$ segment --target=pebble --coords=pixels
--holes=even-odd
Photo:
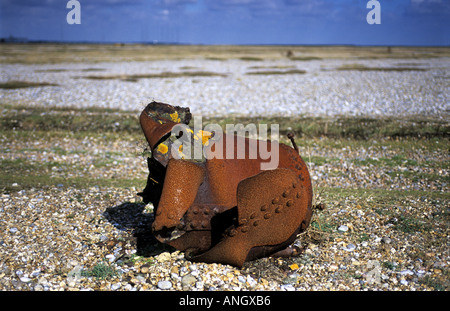
[[[283,281],[284,284],[296,284],[300,276],[299,274],[295,273],[288,275]]]
[[[295,287],[291,285],[282,285],[281,288],[281,290],[288,291],[295,291]]]
[[[381,240],[381,242],[387,244],[389,244],[393,241],[388,237],[383,237]]]
[[[255,115],[278,115],[291,116],[301,114],[310,116],[367,115],[376,116],[389,115],[393,116],[422,114],[438,116],[448,112],[448,99],[445,94],[447,82],[445,72],[449,62],[448,58],[417,60],[417,66],[422,66],[424,61],[428,70],[418,74],[414,71],[408,72],[379,72],[339,71],[334,69],[353,63],[357,60],[326,59],[319,61],[307,61],[297,64],[287,59],[261,62],[260,66],[295,66],[307,71],[302,75],[280,75],[262,76],[246,75],[250,71],[254,71],[254,62],[244,62],[240,60],[212,61],[203,59],[175,60],[164,60],[140,62],[119,62],[99,63],[95,65],[105,70],[99,73],[81,72],[89,65],[80,63],[64,64],[65,71],[61,72],[44,71],[59,65],[2,64],[2,75],[0,82],[7,80],[38,80],[62,85],[58,87],[33,88],[20,89],[21,91],[0,89],[0,97],[11,103],[19,102],[24,105],[55,105],[61,107],[76,106],[80,108],[99,107],[136,111],[152,97],[156,100],[191,108],[192,112],[204,115],[250,114]],[[173,79],[141,79],[132,83],[118,79],[93,81],[82,77],[86,75],[148,74],[152,72],[176,71],[187,66],[218,73],[225,73],[228,77],[195,77],[185,77]],[[398,65],[399,59],[385,59],[381,60],[357,59],[358,64],[368,67],[394,67]],[[313,174],[313,179],[319,177]]]
[[[348,244],[346,247],[342,248],[346,251],[350,252],[355,250],[356,248],[357,247],[353,244],[352,243]]]
[[[186,274],[188,275],[183,276],[181,280],[182,287],[183,286],[190,286],[196,283],[197,282],[197,278],[191,274]]]
[[[419,201],[406,195],[393,204],[375,197],[359,197],[357,193],[335,199],[335,194],[319,193],[327,208],[314,210],[313,220],[322,225],[323,232],[316,227],[297,237],[305,251],[294,258],[284,259],[266,258],[246,263],[242,269],[220,264],[192,263],[185,259],[183,252],[163,252],[156,256],[140,256],[136,237],[150,226],[152,213],[142,214],[143,206],[135,195],[140,189],[105,186],[73,187],[68,183],[57,183],[51,187],[21,189],[21,183],[14,183],[13,189],[0,193],[1,225],[4,229],[0,241],[0,290],[100,290],[135,291],[160,289],[209,290],[423,290],[448,289],[448,230],[439,213],[449,204],[448,200],[437,200],[427,194]],[[160,71],[172,71],[184,66],[196,64],[205,70],[229,72],[228,78],[198,78],[194,84],[190,78],[170,79],[143,79],[136,82],[75,80],[72,75],[91,64],[64,64],[67,72],[39,73],[34,70],[57,69],[60,64],[27,65],[2,63],[3,75],[0,79],[32,80],[41,79],[50,82],[61,83],[62,87],[32,88],[17,90],[0,89],[0,98],[12,106],[17,102],[28,105],[116,108],[139,112],[151,98],[191,108],[192,112],[218,115],[231,113],[242,114],[324,115],[359,114],[402,117],[419,113],[439,117],[448,107],[445,79],[442,73],[449,68],[449,59],[416,60],[432,69],[418,74],[413,72],[389,73],[323,71],[321,67],[334,68],[344,64],[345,60],[326,60],[294,64],[307,70],[308,74],[296,76],[249,77],[244,74],[253,63],[231,60],[224,62],[197,60],[162,61],[157,63]],[[129,138],[104,138],[70,136],[45,139],[10,139],[0,134],[1,160],[26,159],[31,165],[50,162],[63,163],[67,169],[51,168],[50,173],[62,180],[67,178],[112,179],[127,176],[145,181],[148,173],[145,161],[133,154],[137,142]],[[449,169],[436,170],[426,165],[404,163],[401,168],[380,167],[384,171],[374,175],[372,165],[355,165],[354,161],[378,161],[399,155],[394,143],[386,141],[368,142],[368,147],[344,148],[318,140],[307,140],[311,146],[305,158],[323,158],[329,160],[322,164],[310,165],[315,188],[370,189],[448,192],[449,184],[438,180],[421,181],[421,174],[434,174],[448,178]],[[108,265],[121,273],[106,279],[82,276],[68,281],[69,272],[79,265],[85,271],[103,262],[105,257]],[[131,74],[145,71],[157,62],[95,63],[106,70],[102,74],[125,72]],[[411,159],[420,163],[448,160],[448,152],[415,146]],[[398,229],[402,218],[420,221],[434,220],[432,231],[404,232]],[[393,65],[402,60],[357,60],[366,66]],[[292,64],[292,63],[264,61],[257,64],[267,66]],[[112,162],[97,168],[95,163],[106,158]],[[369,273],[379,282],[370,283],[363,276]],[[397,171],[409,174],[396,177]]]
[[[171,258],[171,256],[169,252],[164,252],[160,254],[156,257],[156,259],[158,262],[162,262],[169,261]]]
[[[342,225],[338,227],[338,231],[343,232],[347,232],[349,228],[347,225]]]
[[[150,269],[149,270],[149,266],[144,265],[140,267],[140,272],[144,274],[147,274],[148,273]]]
[[[121,283],[119,282],[111,285],[111,290],[117,290],[121,287]]]
[[[172,283],[169,281],[159,281],[157,285],[159,289],[166,290],[172,288]]]

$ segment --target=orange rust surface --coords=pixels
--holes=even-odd
[[[140,194],[154,204],[155,218],[152,229],[157,239],[187,253],[186,257],[194,261],[223,263],[241,267],[245,261],[273,254],[285,248],[294,241],[297,234],[308,226],[312,215],[311,205],[312,199],[312,190],[310,176],[306,165],[295,149],[283,144],[279,144],[279,158],[278,167],[271,170],[261,170],[261,163],[265,161],[259,157],[255,159],[207,159],[203,162],[169,158],[149,162],[149,179],[146,189]],[[159,115],[151,115],[154,110],[159,108],[158,103],[153,103],[142,112],[140,119],[142,130],[153,152],[176,123],[169,119],[158,122]],[[164,110],[173,115],[177,108],[189,113],[188,109],[161,104]],[[234,136],[225,134],[216,144],[226,144]],[[245,138],[247,154],[252,145],[249,138]],[[259,142],[257,143],[278,144],[278,142]],[[237,139],[233,140],[237,151]]]

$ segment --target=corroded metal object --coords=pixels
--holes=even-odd
[[[158,240],[184,252],[188,259],[194,261],[222,263],[242,267],[243,262],[267,256],[290,255],[295,251],[290,246],[300,232],[306,229],[310,222],[312,214],[312,190],[309,172],[293,141],[295,149],[277,142],[256,140],[246,138],[240,141],[245,145],[246,156],[252,152],[252,148],[264,146],[268,150],[277,150],[278,166],[268,170],[261,170],[261,164],[267,161],[258,155],[256,158],[237,156],[237,135],[225,134],[215,138],[214,133],[203,131],[196,133],[190,130],[177,134],[182,136],[190,132],[193,139],[201,140],[204,150],[204,158],[200,160],[183,159],[181,146],[177,148],[179,155],[170,152],[174,147],[173,138],[179,138],[173,130],[177,124],[189,124],[192,116],[189,109],[156,102],[151,102],[140,115],[140,123],[152,153],[148,160],[149,173],[146,188],[140,193],[145,203],[151,202],[154,206],[154,221],[151,229]],[[219,147],[226,148],[227,144],[234,146],[234,157],[211,157]]]

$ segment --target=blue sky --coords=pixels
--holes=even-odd
[[[366,21],[366,15],[370,10],[366,8],[368,0],[127,0],[78,0],[81,5],[81,25],[67,25],[66,16],[70,10],[66,8],[67,0],[0,0],[0,37],[23,37],[36,40],[115,42],[174,42],[194,44],[341,44],[374,45],[450,45],[450,0],[379,0],[381,7],[381,24],[369,25]]]

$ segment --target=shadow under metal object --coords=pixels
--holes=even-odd
[[[189,109],[152,101],[140,114],[140,123],[152,154],[148,159],[149,173],[146,188],[140,194],[144,202],[153,204],[155,219],[152,226],[152,231],[158,240],[184,252],[187,259],[200,262],[229,264],[241,268],[244,262],[267,256],[290,256],[296,251],[290,247],[299,233],[308,227],[312,214],[312,186],[307,166],[300,156],[293,140],[293,135],[289,136],[295,148],[270,140],[264,141],[247,138],[241,140],[245,145],[246,156],[256,146],[263,144],[270,150],[278,150],[278,167],[267,170],[261,170],[261,163],[266,162],[259,155],[255,158],[237,156],[237,142],[236,135],[224,134],[214,139],[212,143],[204,147],[205,158],[201,161],[189,160],[174,156],[170,151],[173,147],[174,127],[178,124],[188,125],[192,117]],[[234,144],[235,157],[218,158],[209,156],[220,146],[225,150],[227,143]],[[209,133],[209,139],[215,133]]]

